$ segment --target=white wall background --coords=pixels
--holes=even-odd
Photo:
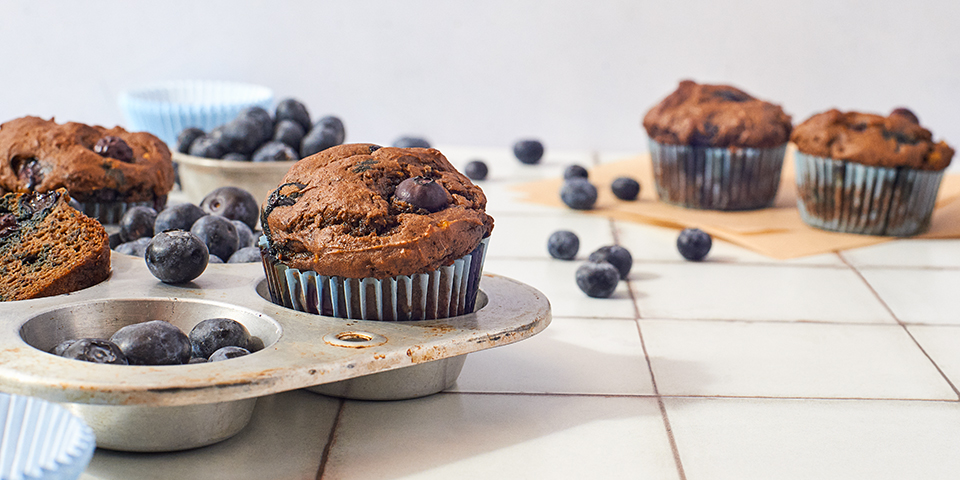
[[[433,0],[287,1],[109,0],[75,2],[0,0],[0,122],[27,114],[106,125],[125,123],[116,100],[122,90],[163,79],[222,79],[257,83],[274,88],[278,99],[291,96],[304,100],[314,117],[335,113],[346,121],[348,141],[387,144],[402,133],[419,134],[440,145],[506,146],[523,136],[540,137],[549,148],[645,151],[645,136],[639,124],[642,114],[684,78],[736,84],[760,97],[782,104],[797,123],[812,114],[833,107],[885,113],[897,106],[911,107],[936,137],[960,146],[960,2],[951,0],[905,2],[901,0],[709,1],[682,0],[666,1],[631,0],[555,1],[500,0],[465,2]]]

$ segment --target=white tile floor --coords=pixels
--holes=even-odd
[[[522,166],[504,150],[443,149],[457,167],[477,157],[490,164],[490,179],[481,183],[497,223],[485,270],[517,279],[543,291],[551,301],[554,321],[543,333],[519,343],[471,354],[454,388],[422,399],[390,402],[343,401],[296,390],[260,400],[252,424],[238,436],[221,444],[182,453],[143,455],[98,451],[84,478],[377,479],[518,478],[781,479],[954,479],[960,475],[960,347],[960,240],[899,240],[861,249],[779,262],[717,239],[707,262],[686,263],[675,251],[675,230],[620,222],[515,201],[511,183],[559,175],[569,162],[587,166],[615,156],[548,151],[544,166]],[[614,242],[629,248],[635,259],[632,272],[610,299],[589,299],[575,286],[574,271],[591,250]],[[560,228],[575,231],[582,241],[576,261],[552,260],[546,252],[547,235]]]

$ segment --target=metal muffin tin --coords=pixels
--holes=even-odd
[[[477,311],[472,314],[439,320],[396,322],[349,320],[298,312],[270,302],[261,264],[213,264],[195,281],[181,286],[164,285],[150,274],[141,258],[113,253],[111,278],[91,288],[59,296],[0,304],[0,391],[33,396],[60,403],[86,421],[96,431],[98,447],[126,451],[173,451],[217,443],[239,432],[248,423],[257,397],[304,387],[319,393],[355,399],[394,400],[433,394],[455,383],[467,353],[517,342],[541,332],[551,320],[548,298],[534,288],[504,277],[485,274],[481,280]],[[132,366],[100,365],[58,357],[47,352],[65,338],[106,337],[124,325],[155,319],[167,320],[187,332],[200,320],[221,316],[236,319],[263,341],[265,348],[253,354],[220,362],[170,366]]]

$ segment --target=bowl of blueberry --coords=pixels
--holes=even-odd
[[[345,141],[344,123],[336,116],[325,116],[313,121],[306,106],[296,99],[288,98],[278,103],[273,113],[259,106],[246,108],[229,121],[210,130],[194,127],[182,129],[177,137],[173,158],[177,168],[181,189],[189,201],[197,202],[212,188],[228,185],[242,188],[250,192],[261,202],[278,185],[289,168],[298,160]]]

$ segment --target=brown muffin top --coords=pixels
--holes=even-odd
[[[791,137],[800,152],[811,155],[855,162],[867,165],[886,167],[904,167],[926,170],[944,170],[950,163],[955,151],[943,141],[934,144],[931,132],[920,125],[916,115],[904,108],[898,108],[886,117],[879,115],[855,112],[844,112],[834,109],[814,115],[796,127]]]
[[[94,201],[99,198],[111,201],[138,202],[164,197],[171,191],[174,183],[174,172],[169,149],[160,139],[146,132],[128,132],[119,126],[109,129],[72,122],[59,125],[55,121],[29,116],[9,121],[0,125],[0,190],[8,192],[25,191],[47,192],[63,187],[75,198],[82,201]],[[118,137],[129,147],[126,155],[116,155],[110,150],[107,154],[126,158],[115,158],[94,152],[98,143],[110,139],[104,137]],[[104,198],[105,191],[117,198]]]
[[[791,118],[779,106],[757,99],[745,92],[732,86],[699,84],[684,79],[676,90],[647,112],[643,120],[643,125],[650,139],[662,144],[714,147],[767,148],[779,146],[787,142],[791,131]]]
[[[425,273],[449,264],[472,251],[493,229],[493,219],[485,213],[486,198],[481,189],[456,170],[440,152],[434,149],[381,147],[368,144],[350,144],[333,147],[299,161],[288,171],[281,184],[263,204],[261,222],[273,254],[285,265],[302,270],[312,270],[322,275],[356,278],[378,278]],[[405,197],[410,181],[398,190],[402,181],[418,177],[432,193],[425,203],[415,193],[414,198]]]

